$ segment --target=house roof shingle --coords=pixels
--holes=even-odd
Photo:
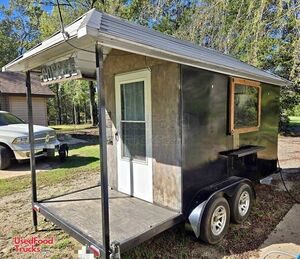
[[[13,72],[0,72],[0,93],[4,94],[21,95],[25,95],[26,93],[25,78],[25,74],[21,73]],[[42,85],[37,75],[31,75],[31,80],[32,94],[36,96],[45,96],[50,97],[54,96],[54,94],[50,89],[48,86]]]

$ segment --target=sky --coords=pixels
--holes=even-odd
[[[3,5],[7,6],[9,2],[9,0],[0,0],[0,4]]]
[[[9,1],[11,0],[0,0],[0,5],[5,5],[3,6],[8,7],[9,5]],[[52,6],[45,6],[44,9],[45,11],[50,12],[51,12],[52,8]],[[1,14],[0,16],[1,18]]]

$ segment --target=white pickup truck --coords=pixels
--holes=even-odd
[[[28,160],[30,157],[30,147],[29,140],[28,125],[22,120],[10,113],[4,111],[0,111],[0,169],[2,170],[7,168],[11,165],[11,161],[15,159],[19,162],[23,160]],[[57,138],[55,130],[48,127],[34,125],[34,136],[35,140],[34,144],[35,152],[35,157],[48,156],[53,156],[56,148],[59,146],[59,142]]]

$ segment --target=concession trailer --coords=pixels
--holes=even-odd
[[[3,71],[25,71],[28,102],[31,161],[33,222],[37,231],[37,212],[64,230],[102,258],[118,258],[125,251],[179,223],[186,223],[187,228],[193,231],[196,237],[212,244],[217,243],[226,234],[230,219],[238,224],[248,217],[255,194],[251,183],[277,171],[277,146],[280,86],[288,85],[289,81],[244,63],[228,55],[162,34],[153,30],[92,9],[59,32],[3,67]],[[34,148],[34,136],[32,120],[30,73],[39,73],[43,84],[51,84],[73,79],[97,81],[100,154],[100,185],[47,199],[37,199]]]

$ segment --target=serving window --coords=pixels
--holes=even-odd
[[[230,84],[230,98],[229,126],[229,130],[231,134],[249,132],[258,130],[260,125],[261,107],[261,90],[260,83],[255,81],[247,80],[236,78],[232,78]]]

